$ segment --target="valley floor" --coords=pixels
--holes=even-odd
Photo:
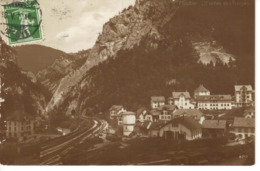
[[[62,159],[63,165],[250,165],[254,164],[254,145],[250,144],[231,146],[224,146],[225,142],[221,139],[206,139],[190,142],[175,142],[157,138],[138,138],[104,144],[98,148],[89,147],[89,143],[83,144],[76,149],[75,149],[67,156]]]

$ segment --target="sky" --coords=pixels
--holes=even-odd
[[[42,20],[43,24],[43,28],[44,40],[37,44],[44,45],[70,53],[71,52],[75,52],[86,49],[92,48],[98,36],[102,31],[103,24],[107,22],[111,18],[116,15],[122,10],[130,5],[134,4],[135,0],[38,0],[43,13]]]

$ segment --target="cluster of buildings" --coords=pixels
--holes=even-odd
[[[236,85],[235,88],[235,96],[227,95],[211,95],[211,92],[202,85],[200,85],[194,92],[194,98],[191,98],[191,96],[189,92],[173,92],[171,97],[168,98],[168,104],[172,105],[176,105],[179,109],[190,109],[211,110],[231,110],[232,108],[253,106],[254,104],[254,90],[253,90],[251,85]],[[165,97],[161,96],[156,96],[151,98],[151,106],[153,109],[157,108],[166,104],[166,100]]]
[[[236,137],[242,139],[249,137],[254,136],[255,121],[254,117],[255,113],[253,108],[245,110],[243,117],[234,117],[232,121],[219,118],[220,117],[209,116],[203,113],[205,111],[227,111],[233,109],[233,108],[254,106],[253,95],[254,92],[251,86],[246,85],[244,86],[235,86],[235,97],[228,95],[211,95],[210,91],[206,89],[202,84],[194,92],[193,99],[188,92],[173,92],[167,103],[165,97],[161,96],[151,96],[151,107],[148,109],[143,107],[137,110],[137,112],[130,112],[120,105],[115,105],[110,108],[110,119],[116,121],[118,125],[123,126],[123,135],[128,136],[132,135],[154,137],[164,137],[164,138],[192,140],[203,138],[216,137],[222,137],[227,135],[230,133]]]

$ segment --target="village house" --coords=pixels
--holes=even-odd
[[[200,110],[194,109],[180,109],[176,110],[173,114],[173,119],[176,118],[185,117],[183,116],[188,117],[190,117],[194,119],[198,122],[201,123],[205,120],[205,116],[204,115]]]
[[[110,115],[110,119],[115,119],[119,116],[120,116],[122,112],[126,112],[126,109],[121,105],[114,105],[109,109]]]
[[[158,137],[161,135],[159,134],[160,132],[161,127],[167,123],[168,122],[163,121],[159,121],[157,122],[152,122],[149,126],[148,128],[147,126],[148,132],[148,136],[151,137]]]
[[[6,121],[7,125],[6,135],[7,139],[9,138],[13,138],[19,140],[17,141],[22,141],[27,140],[27,139],[32,137],[34,133],[34,119],[25,113],[16,111],[8,117],[7,117]]]
[[[194,94],[194,98],[195,100],[197,96],[209,96],[210,95],[210,91],[207,89],[202,85],[200,85],[196,90],[195,88]]]
[[[154,122],[160,121],[159,120],[161,114],[161,111],[155,109],[151,109],[153,110],[150,110],[150,113],[153,119],[153,123]]]
[[[123,131],[123,135],[125,136],[129,136],[134,130],[134,129],[136,122],[136,113],[134,112],[123,112],[122,115],[122,119]]]
[[[161,106],[156,110],[160,112],[159,119],[159,120],[166,121],[172,120],[173,116],[173,114],[177,109],[178,108],[174,105],[163,105],[165,106]]]
[[[165,97],[161,96],[152,96],[151,99],[151,108],[154,109],[155,109],[161,106],[165,105]]]
[[[253,106],[254,104],[254,91],[251,85],[235,85],[235,102],[237,107]]]
[[[122,125],[123,121],[122,120],[122,114],[123,112],[127,112],[127,110],[121,105],[113,105],[109,110],[110,114],[110,118],[111,120],[115,120],[117,121],[117,125]]]
[[[145,110],[147,109],[143,107],[137,110],[137,117],[136,115],[137,121],[142,122],[149,121],[153,121],[153,118],[151,114],[148,114],[147,110]]]
[[[247,118],[255,118],[255,109],[253,108],[248,108],[250,109],[246,109],[244,112],[244,117]]]
[[[225,135],[227,126],[227,121],[223,120],[204,120],[202,124],[203,130],[203,137],[210,137],[214,138],[219,137],[223,137]]]
[[[158,126],[152,129],[150,134],[151,136],[155,136],[164,137],[165,139],[182,140],[180,139],[189,140],[193,140],[198,139],[202,137],[202,126],[196,121],[193,118],[189,117],[180,117],[182,118],[177,118],[160,126]]]
[[[230,133],[236,134],[235,135],[236,137],[240,139],[244,139],[252,136],[255,136],[255,119],[253,118],[249,118],[235,117],[234,120],[232,127],[230,131]]]
[[[206,96],[197,96],[196,101],[197,99],[197,103],[198,109],[205,110],[231,110],[232,108],[232,99],[231,95],[208,95]]]
[[[172,97],[169,98],[169,104],[171,104],[175,105],[180,109],[194,109],[195,107],[195,105],[191,103],[191,98],[190,93],[186,91],[187,92],[174,92],[172,93]]]

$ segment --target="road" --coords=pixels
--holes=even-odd
[[[84,142],[85,141],[89,138],[96,136],[103,132],[108,128],[108,124],[106,121],[97,119],[93,119],[85,117],[82,117],[83,121],[84,119],[85,124],[81,124],[78,129],[74,132],[65,136],[58,138],[56,138],[52,140],[42,144],[41,145],[40,160],[33,164],[42,165],[60,165],[63,163],[60,161],[61,157],[65,155],[77,145]]]

